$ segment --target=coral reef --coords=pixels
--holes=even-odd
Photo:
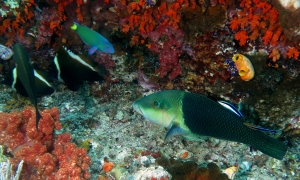
[[[3,11],[3,8],[1,8],[2,12],[1,13],[2,15],[0,19],[0,22],[2,22],[2,25],[0,25],[0,34],[4,36],[7,40],[5,44],[6,46],[10,46],[13,45],[15,38],[23,39],[26,31],[33,23],[32,20],[34,16],[33,10],[36,5],[34,1],[35,0],[30,0],[28,1],[23,1],[19,4],[14,1],[10,1],[2,2],[7,9]],[[5,14],[2,13],[5,12]]]
[[[78,177],[88,179],[206,179],[229,179],[223,172],[228,171],[238,179],[286,179],[299,177],[299,98],[299,74],[300,70],[299,53],[299,10],[297,2],[292,0],[198,0],[163,0],[159,1],[133,0],[75,0],[30,0],[18,1],[6,0],[0,2],[0,43],[6,46],[0,49],[0,81],[8,77],[15,65],[6,48],[18,42],[26,48],[34,67],[47,72],[56,90],[53,94],[39,98],[40,109],[49,108],[43,111],[43,118],[39,124],[40,132],[35,131],[34,113],[31,108],[22,109],[30,103],[27,98],[22,97],[8,87],[1,84],[0,105],[1,111],[10,112],[16,109],[23,112],[0,113],[0,144],[4,146],[3,152],[11,161],[14,170],[23,159],[24,161],[21,179],[50,179],[58,178],[65,179]],[[189,141],[176,136],[170,141],[164,142],[165,129],[147,122],[132,110],[132,102],[146,94],[165,89],[179,89],[204,94],[215,100],[226,100],[231,102],[243,112],[246,122],[279,131],[277,138],[289,145],[289,151],[282,161],[274,160],[254,150],[250,152],[248,146],[210,138],[200,142]],[[98,51],[89,57],[108,69],[104,82],[83,82],[77,92],[70,91],[52,75],[54,55],[63,45],[77,54],[86,54],[89,47],[69,28],[75,21],[103,35],[114,46],[115,54],[108,54]],[[225,60],[232,58],[234,54],[243,54],[252,61],[256,75],[249,81],[245,82],[236,77],[235,65]],[[231,167],[239,168],[238,172],[232,172]]]
[[[143,39],[149,38],[150,42],[148,43],[148,47],[153,53],[158,54],[159,54],[159,66],[155,73],[156,73],[159,78],[162,78],[168,75],[169,79],[172,80],[182,73],[181,64],[180,66],[178,55],[179,57],[182,51],[183,37],[183,32],[171,26],[167,25],[162,25],[158,27],[157,28],[157,29],[146,34],[142,34]]]
[[[59,16],[56,12],[56,9],[54,8],[44,8],[42,12],[36,19],[40,22],[38,26],[36,27],[37,31],[36,40],[37,38],[36,48],[39,49],[39,47],[46,44],[51,45],[54,43],[52,42],[51,44],[51,39],[54,33],[59,36],[61,36],[61,33],[59,32],[61,29],[61,24],[60,26],[61,20]]]
[[[212,163],[207,164],[207,168],[203,167],[198,168],[198,165],[194,162],[189,161],[185,162],[182,162],[172,159],[169,160],[163,157],[158,159],[157,160],[157,164],[167,168],[171,175],[172,175],[172,179],[177,180],[187,179],[191,180],[195,179],[196,180],[205,180],[218,179],[227,180],[229,179],[226,174],[222,173],[219,168],[216,164]]]
[[[10,113],[1,113],[1,117],[0,121],[1,125],[1,136],[0,143],[7,147],[7,153],[12,154],[11,162],[14,166],[18,165],[20,161],[24,160],[23,168],[20,177],[25,179],[50,178],[60,179],[73,178],[77,178],[79,177],[87,179],[90,177],[89,172],[87,171],[90,164],[90,159],[85,149],[81,148],[77,148],[75,144],[70,142],[72,136],[66,133],[54,137],[54,129],[61,130],[61,125],[59,122],[59,113],[57,108],[53,108],[49,110],[44,110],[38,127],[39,131],[36,130],[35,113],[34,108],[26,107],[21,113],[14,112]]]

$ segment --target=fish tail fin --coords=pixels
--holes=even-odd
[[[276,139],[266,135],[260,132],[258,133],[261,133],[263,136],[260,135],[260,138],[259,143],[256,143],[256,146],[252,146],[257,149],[263,153],[268,155],[279,160],[282,160],[284,156],[285,155],[287,150],[287,146],[280,141]]]
[[[36,111],[36,128],[38,132],[38,125],[41,118],[42,117],[39,112],[37,108]]]

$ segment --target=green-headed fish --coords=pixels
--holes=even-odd
[[[234,113],[226,107],[202,95],[176,90],[166,90],[149,95],[138,100],[133,103],[133,108],[147,119],[155,123],[164,127],[169,128],[169,130],[166,135],[166,140],[175,135],[181,135],[189,139],[201,138],[199,136],[208,136],[221,139],[243,143],[249,145],[274,158],[281,160],[284,156],[288,148],[283,143],[278,140],[268,136],[260,131],[250,128],[243,123],[243,119],[239,115]]]
[[[30,99],[36,110],[36,126],[38,130],[38,124],[41,117],[37,107],[37,99],[35,87],[35,79],[34,70],[30,62],[29,56],[24,48],[21,44],[18,43],[14,45],[13,49],[14,53],[13,58],[16,64],[16,69],[18,77],[25,88],[26,91]]]
[[[90,46],[89,52],[87,53],[92,54],[98,50],[102,51],[100,52],[110,53],[114,53],[115,51],[111,43],[105,38],[101,35],[95,31],[87,27],[74,22],[74,23],[71,27],[72,30],[76,31],[84,43]]]

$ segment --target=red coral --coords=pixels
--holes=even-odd
[[[267,30],[265,34],[262,39],[265,45],[269,44],[272,38],[273,32],[268,30]]]
[[[144,34],[148,33],[154,30],[156,26],[161,25],[170,25],[177,28],[180,20],[179,10],[180,10],[183,4],[188,5],[185,1],[179,0],[173,3],[168,4],[165,2],[161,2],[159,6],[155,6],[151,8],[146,8],[144,1],[132,2],[127,5],[127,11],[129,15],[119,22],[122,28],[122,32],[126,33],[130,30],[134,30],[136,29]],[[191,1],[192,8],[196,7],[195,1]]]
[[[45,110],[41,113],[42,118],[38,126],[39,131],[36,130],[36,121],[34,108],[29,107],[25,107],[21,113],[14,112],[10,113],[0,113],[0,144],[8,147],[8,151],[14,156],[10,160],[15,167],[21,160],[24,160],[23,169],[21,173],[21,179],[70,179],[83,178],[88,179],[90,176],[87,170],[91,162],[91,161],[85,149],[77,148],[75,144],[71,143],[71,135],[67,134],[62,134],[57,137],[54,136],[54,129],[60,130],[61,126],[59,122],[59,112],[57,108]],[[61,176],[62,171],[66,173]]]
[[[230,29],[233,30],[237,30],[239,27],[239,21],[237,17],[234,17],[230,22]]]
[[[282,35],[282,30],[277,29],[281,29],[278,18],[278,11],[271,5],[267,1],[255,0],[242,0],[240,3],[241,10],[238,12],[237,17],[234,17],[230,22],[230,26],[231,30],[239,30],[235,36],[235,40],[243,41],[238,44],[245,45],[246,40],[249,38],[251,41],[256,40],[260,36],[262,36],[262,39],[265,45],[278,45],[278,40]],[[273,36],[276,34],[275,38]]]
[[[89,172],[87,170],[88,166],[92,163],[88,155],[87,157],[87,153],[86,149],[82,148],[77,148],[76,144],[70,142],[71,140],[71,135],[66,133],[64,134],[58,135],[58,137],[55,143],[54,142],[54,147],[53,154],[57,157],[59,164],[59,169],[57,173],[55,175],[55,179],[75,179],[83,177],[87,180],[90,176]]]
[[[290,58],[298,59],[300,53],[299,52],[297,48],[293,47],[291,48],[289,48],[288,52],[285,54],[289,57],[287,58]]]
[[[17,11],[18,11],[14,17],[9,16],[3,20],[3,19],[3,16],[0,20],[2,20],[2,25],[0,25],[0,35],[4,34],[8,39],[6,43],[5,44],[6,46],[10,46],[14,44],[14,41],[16,37],[23,38],[24,33],[26,28],[27,30],[30,26],[29,24],[28,26],[29,20],[31,20],[34,16],[33,9],[32,5],[35,5],[34,0],[30,0],[29,2],[25,2],[20,4],[20,9],[19,7]],[[11,9],[7,9],[7,14],[14,14]]]
[[[243,44],[244,46],[248,38],[247,34],[248,33],[244,30],[237,32],[235,36],[235,39],[238,40],[239,40],[239,45],[243,46]]]

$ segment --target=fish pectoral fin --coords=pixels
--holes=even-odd
[[[89,56],[90,55],[94,53],[98,50],[98,47],[96,46],[94,46],[90,48],[88,52]]]
[[[182,136],[189,134],[186,132],[187,131],[181,128],[176,125],[172,125],[172,126],[167,133],[165,137],[165,141],[169,140],[171,137],[178,135],[184,135]]]
[[[239,72],[240,77],[241,76],[245,76],[249,71],[248,69],[241,69]]]

